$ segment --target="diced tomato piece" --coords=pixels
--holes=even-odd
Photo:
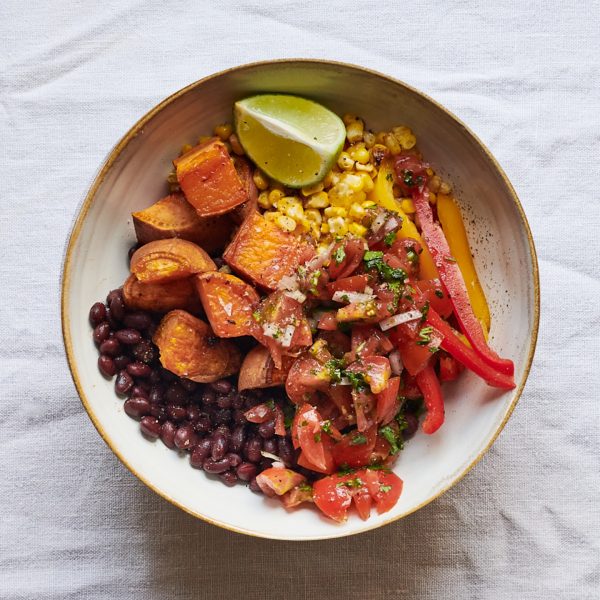
[[[308,467],[321,472],[329,473],[333,471],[334,465],[333,457],[331,452],[332,442],[328,435],[321,430],[322,419],[316,408],[309,404],[305,404],[300,407],[292,424],[295,429],[294,435],[302,451],[303,457],[312,466]]]
[[[333,331],[337,330],[338,322],[336,316],[336,312],[332,311],[328,311],[323,313],[318,322],[317,327],[319,329],[327,331]]]
[[[352,496],[349,488],[344,485],[337,485],[344,483],[344,479],[338,476],[332,476],[323,478],[313,483],[313,499],[316,505],[325,515],[338,522],[344,522],[347,518],[347,514],[352,502]]]
[[[398,396],[400,385],[400,377],[393,377],[390,378],[386,387],[383,391],[376,395],[377,406],[376,409],[376,418],[378,423],[384,425],[393,420],[400,407],[400,403]]]
[[[418,334],[422,328],[421,322],[410,322],[399,325],[390,331],[390,338],[395,345],[400,354],[402,362],[405,368],[411,375],[415,375],[430,364],[433,355],[430,349],[430,344],[422,345],[418,342],[422,341]]]
[[[401,267],[410,277],[415,276],[419,273],[419,258],[423,250],[422,246],[417,240],[409,238],[399,238],[394,243],[390,249],[391,254],[392,253],[399,259]]]
[[[376,426],[372,426],[362,433],[358,431],[353,431],[343,436],[343,439],[333,446],[332,452],[334,460],[338,466],[346,465],[352,468],[362,467],[369,464],[370,457],[376,442],[377,434]]]
[[[360,518],[364,521],[370,517],[371,508],[373,500],[367,488],[362,486],[353,492],[353,501]]]
[[[365,480],[366,487],[376,504],[377,514],[382,514],[389,511],[397,502],[402,492],[403,486],[403,481],[396,475],[390,471],[382,470],[375,471],[367,469],[361,472],[361,478]]]
[[[256,478],[256,482],[265,495],[270,496],[274,495],[281,496],[300,484],[307,479],[302,475],[290,469],[279,467],[272,467],[261,472]]]
[[[323,331],[319,333],[319,338],[326,340],[330,351],[335,358],[342,358],[351,348],[351,342],[349,337],[337,329],[333,331]]]
[[[356,321],[377,322],[378,313],[376,300],[368,300],[366,301],[359,301],[351,303],[339,309],[336,314],[336,318],[339,323]]]
[[[439,381],[433,367],[427,367],[416,375],[416,382],[422,392],[427,414],[422,426],[423,431],[427,434],[432,434],[440,428],[444,421],[445,416],[444,401],[442,392]]]
[[[285,417],[282,409],[276,404],[274,409],[275,419],[275,435],[280,436],[286,436],[285,421]]]
[[[287,395],[293,403],[298,404],[309,401],[313,398],[317,390],[324,390],[328,388],[329,384],[329,378],[327,372],[319,362],[313,358],[299,358],[293,364],[288,374],[285,387]]]
[[[350,292],[363,292],[368,284],[369,280],[369,276],[367,274],[363,274],[344,278],[331,282],[327,285],[327,289],[331,296],[337,291]]]
[[[281,499],[286,509],[293,508],[305,502],[313,502],[313,494],[312,487],[307,484],[304,484],[294,488],[282,496]]]
[[[335,385],[329,387],[326,391],[328,396],[338,409],[341,415],[347,419],[350,423],[355,422],[355,418],[353,406],[352,390],[351,386],[345,385]]]
[[[405,369],[402,373],[401,378],[400,395],[408,399],[415,400],[423,397],[421,392],[415,380],[414,376],[410,375]]]
[[[439,280],[434,279],[432,280],[419,280],[414,284],[422,296],[422,300],[429,302],[430,306],[441,316],[446,319],[452,314],[453,310],[451,300]]]
[[[453,357],[449,355],[442,355],[439,359],[439,378],[441,382],[453,381],[457,379],[464,367]]]
[[[274,409],[266,403],[263,403],[253,407],[245,412],[244,415],[247,421],[254,423],[263,423],[270,420],[274,418]]]
[[[347,238],[335,244],[332,251],[330,263],[328,269],[331,280],[334,280],[349,277],[360,265],[367,247],[364,240],[360,238]]]
[[[391,447],[388,441],[380,435],[378,433],[375,445],[371,454],[369,462],[372,464],[378,464],[382,463],[386,461],[390,455],[391,451]]]
[[[367,390],[357,390],[353,389],[351,393],[353,401],[356,418],[357,429],[361,432],[366,431],[373,423],[372,411],[375,405],[375,399],[372,393]]]
[[[391,375],[391,369],[389,361],[386,357],[373,355],[372,356],[364,357],[348,366],[346,370],[353,373],[359,373],[363,375],[365,381],[369,386],[372,393],[377,394],[384,390]]]

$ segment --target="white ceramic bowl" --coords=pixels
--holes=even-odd
[[[538,326],[539,309],[538,272],[533,241],[522,207],[502,170],[478,139],[459,121],[438,104],[399,81],[356,66],[321,61],[283,60],[242,66],[203,79],[169,97],[141,119],[114,148],[86,196],[71,235],[64,264],[62,307],[64,341],[72,374],[84,406],[101,436],[126,466],[147,485],[170,502],[204,520],[235,531],[256,536],[292,540],[320,539],[351,535],[384,525],[419,509],[451,487],[482,457],[506,423],[523,389],[534,352]],[[433,437],[418,433],[407,445],[394,470],[404,481],[404,492],[391,512],[362,521],[353,514],[345,524],[338,525],[307,508],[287,513],[279,503],[251,493],[242,485],[229,488],[189,467],[187,458],[140,436],[138,423],[126,417],[111,383],[100,375],[88,320],[89,307],[109,290],[122,284],[127,275],[126,253],[135,239],[130,212],[146,207],[166,193],[166,176],[181,146],[211,131],[213,124],[230,120],[233,101],[258,92],[282,92],[311,97],[340,114],[351,112],[361,115],[372,129],[378,130],[405,123],[414,129],[425,157],[453,184],[463,208],[478,270],[492,309],[491,345],[503,356],[511,357],[515,364],[516,390],[504,393],[490,388],[469,372],[445,389],[447,411],[445,424]]]

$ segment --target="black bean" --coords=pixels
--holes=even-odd
[[[270,420],[260,424],[258,427],[258,431],[259,435],[265,439],[273,438],[275,431],[275,424],[274,420]]]
[[[233,431],[230,440],[230,447],[231,451],[236,452],[240,452],[244,445],[246,435],[245,432],[245,427],[242,425],[238,425]]]
[[[242,459],[240,455],[239,454],[230,452],[231,453],[226,454],[226,457],[229,462],[229,463],[232,468],[236,468],[238,466],[242,463]]]
[[[262,457],[261,453],[262,447],[262,441],[259,437],[255,437],[248,439],[244,446],[244,455],[249,462],[258,463]]]
[[[126,395],[130,391],[134,384],[134,380],[133,379],[126,370],[120,370],[115,381],[115,391],[120,395]]]
[[[232,397],[229,395],[219,395],[216,402],[217,406],[222,409],[227,409],[231,408],[232,404]]]
[[[112,313],[109,308],[107,311],[107,321],[113,331],[119,330],[121,326],[120,323]]]
[[[114,361],[110,356],[106,355],[100,355],[98,359],[98,367],[102,374],[107,377],[111,378],[115,375],[117,370]]]
[[[223,473],[219,474],[219,478],[221,479],[224,484],[230,487],[236,484],[237,482],[237,477],[234,471],[232,470],[228,470],[230,471],[226,471]]]
[[[264,457],[263,457],[260,462],[258,466],[260,472],[261,472],[272,467],[273,461],[274,460]]]
[[[230,410],[224,409],[220,409],[215,412],[215,417],[214,419],[216,424],[228,424],[231,419],[232,414]]]
[[[195,382],[188,379],[184,379],[182,378],[179,383],[184,389],[186,392],[191,393],[197,390],[199,384]]]
[[[173,423],[169,421],[165,421],[161,427],[161,431],[160,436],[162,441],[168,448],[173,449],[175,448],[174,438],[177,431],[177,427]]]
[[[220,394],[228,394],[231,390],[233,386],[232,386],[231,382],[225,379],[223,379],[209,384],[211,388]]]
[[[197,444],[198,438],[193,426],[189,425],[184,425],[178,428],[174,438],[174,442],[176,447],[181,450],[186,450],[190,449]]]
[[[418,429],[419,422],[417,418],[414,414],[410,413],[405,413],[404,417],[407,427],[403,430],[402,434],[404,439],[407,440],[411,438],[415,434]]]
[[[200,412],[198,418],[194,424],[195,430],[199,433],[209,433],[212,429],[212,423],[209,414],[206,412]]]
[[[230,467],[229,462],[227,459],[216,461],[211,458],[206,458],[203,464],[203,468],[206,472],[214,474],[224,473],[224,472],[229,470]]]
[[[97,325],[94,329],[93,334],[93,338],[96,344],[100,345],[103,342],[108,339],[110,334],[111,330],[109,323],[104,321]]]
[[[156,370],[152,370],[151,374],[149,377],[149,381],[153,384],[157,384],[161,382],[160,373]]]
[[[175,374],[161,366],[160,370],[161,378],[163,382],[170,383],[176,381],[178,378]],[[145,362],[147,361],[142,361]]]
[[[294,461],[294,453],[293,448],[290,442],[287,438],[279,438],[277,441],[278,445],[277,454],[287,466],[293,465]]]
[[[257,466],[249,462],[243,462],[236,468],[236,473],[238,478],[243,481],[250,481],[256,476],[257,472]]]
[[[212,445],[212,441],[208,438],[203,438],[194,448],[191,453],[190,458],[190,464],[195,468],[202,468],[204,461],[208,458],[211,453]]]
[[[159,438],[161,431],[161,426],[159,422],[155,417],[149,416],[144,416],[140,422],[140,428],[143,433],[149,437],[154,438]]]
[[[244,399],[242,395],[235,393],[232,397],[231,407],[237,410],[242,409],[242,408],[244,404]]]
[[[183,405],[188,403],[189,399],[189,395],[181,385],[177,382],[173,382],[167,387],[165,394],[165,400],[170,403]]]
[[[164,405],[160,404],[151,403],[150,414],[156,418],[162,423],[167,419],[166,407]]]
[[[135,362],[128,364],[126,368],[129,373],[133,376],[137,378],[144,378],[149,376],[152,371],[150,367],[144,363],[138,362]]]
[[[263,450],[272,454],[273,454],[277,455],[278,449],[277,439],[275,438],[271,438],[269,439],[265,439],[263,443]]]
[[[211,406],[215,404],[216,400],[216,396],[215,391],[207,387],[202,391],[201,400],[202,403],[207,406]]]
[[[122,354],[120,355],[115,357],[114,360],[116,366],[118,370],[121,370],[126,368],[128,364],[132,362],[130,357],[126,355]]]
[[[125,315],[126,309],[124,301],[122,295],[120,296],[116,296],[111,300],[109,304],[109,308],[110,312],[114,318],[118,321],[122,321]]]
[[[258,485],[257,480],[256,482],[256,477],[255,477],[250,480],[249,487],[250,490],[256,493],[262,494],[262,491]]]
[[[126,400],[124,404],[124,410],[126,414],[132,418],[136,419],[140,419],[150,413],[151,407],[150,402],[145,398],[137,396],[136,397],[132,396],[132,397]]]
[[[169,419],[175,422],[179,422],[184,420],[187,416],[187,411],[185,407],[179,405],[171,404],[166,405],[166,412]]]
[[[116,288],[118,289],[114,289],[109,292],[106,298],[106,304],[108,307],[114,298],[119,298],[123,299],[123,293],[121,288]]]
[[[106,306],[101,302],[97,302],[90,307],[89,316],[89,321],[93,328],[105,321],[106,317]]]
[[[212,259],[218,269],[225,265],[225,262],[223,258],[219,257],[215,257]]]
[[[121,347],[118,340],[113,337],[108,339],[107,339],[101,343],[99,349],[101,354],[105,354],[114,357],[118,356],[121,352]]]
[[[128,328],[126,329],[121,329],[115,333],[115,337],[123,344],[128,345],[135,345],[139,343],[142,339],[140,332],[134,329]]]
[[[228,448],[228,440],[222,432],[218,431],[211,437],[213,441],[211,455],[214,461],[219,461],[224,458]]]
[[[147,313],[139,311],[135,311],[127,314],[124,316],[123,321],[124,325],[128,328],[131,328],[137,330],[145,330],[151,325],[152,321],[151,317]]]
[[[232,417],[233,423],[237,425],[241,425],[247,423],[247,420],[242,410],[237,410],[237,409],[232,411]]]
[[[150,364],[156,360],[158,356],[157,348],[148,340],[144,339],[133,346],[132,353],[136,360],[146,364]],[[159,370],[154,377],[158,380],[159,382],[162,374]]]
[[[159,404],[163,402],[164,397],[162,387],[155,385],[151,387],[149,394],[149,400],[153,403]]]
[[[148,389],[144,386],[137,384],[132,387],[131,392],[131,396],[134,397],[142,397],[147,399],[148,401],[149,397],[149,393]]]
[[[193,404],[189,404],[186,410],[186,416],[187,420],[194,424],[198,421],[200,415],[200,411],[199,407]]]

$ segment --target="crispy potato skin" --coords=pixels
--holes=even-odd
[[[216,335],[220,337],[237,337],[253,334],[257,326],[252,314],[261,299],[254,288],[234,275],[214,271],[195,276],[196,288],[208,319]]]
[[[266,290],[274,290],[282,277],[293,272],[303,260],[309,247],[297,236],[283,231],[274,223],[267,220],[257,212],[253,210],[248,216],[223,254],[224,259],[232,269]]]
[[[200,306],[194,286],[190,278],[152,284],[139,282],[133,273],[126,281],[123,287],[124,300],[127,306],[134,309],[160,312],[164,312],[176,309],[196,310]]]
[[[228,242],[233,232],[233,221],[230,215],[223,215],[212,217],[200,217],[195,210],[185,199],[184,195],[176,192],[161,199],[151,206],[141,211],[132,213],[133,221],[137,239],[140,244],[146,244],[155,240],[171,238],[180,238],[197,244],[209,253],[215,253],[222,250]]]
[[[272,358],[268,349],[261,345],[258,345],[247,354],[244,359],[240,369],[238,381],[238,390],[264,388],[284,385],[287,377],[288,372],[296,358],[292,357],[283,357],[283,364],[281,369],[276,369]]]
[[[241,356],[238,348],[231,341],[219,339],[214,333],[207,323],[182,310],[175,310],[166,314],[161,321],[153,339],[160,352],[160,359],[162,366],[177,375],[198,382],[206,383],[213,382],[236,373],[239,369],[241,361]]]
[[[191,242],[176,238],[153,241],[143,246],[136,251],[131,258],[130,267],[131,272],[143,283],[157,283],[186,278],[195,274],[216,269],[216,265],[205,251],[197,245]]]
[[[219,215],[230,211],[247,200],[247,192],[236,170],[225,145],[219,139],[214,139],[195,147],[185,154],[174,161],[178,182],[187,200],[197,211],[202,217]]]

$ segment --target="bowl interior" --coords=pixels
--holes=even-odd
[[[85,406],[102,436],[131,470],[157,492],[193,514],[221,526],[259,536],[288,539],[316,539],[347,535],[370,529],[414,511],[453,485],[486,450],[512,411],[529,370],[537,329],[537,274],[532,240],[522,211],[510,186],[492,159],[470,132],[442,108],[404,85],[377,74],[346,65],[306,61],[285,61],[240,67],[206,79],[173,96],[146,116],[117,146],[92,187],[74,229],[65,264],[63,292],[63,326],[70,365]],[[184,143],[193,143],[200,135],[209,133],[214,125],[231,119],[232,102],[249,94],[268,91],[298,94],[312,98],[341,114],[349,112],[361,115],[373,131],[405,123],[413,129],[426,159],[452,183],[463,210],[478,269],[493,315],[491,346],[515,361],[517,389],[507,394],[492,389],[468,372],[446,388],[446,424],[431,438],[421,433],[408,443],[394,470],[404,481],[404,492],[394,510],[365,522],[353,515],[345,525],[335,525],[312,510],[286,511],[277,503],[251,493],[243,486],[228,488],[189,467],[188,460],[160,444],[147,441],[138,433],[138,424],[124,415],[122,401],[115,397],[112,383],[103,379],[96,368],[97,356],[87,319],[89,307],[113,288],[121,285],[127,276],[127,250],[135,240],[130,212],[147,207],[167,192],[165,181],[173,160]]]

